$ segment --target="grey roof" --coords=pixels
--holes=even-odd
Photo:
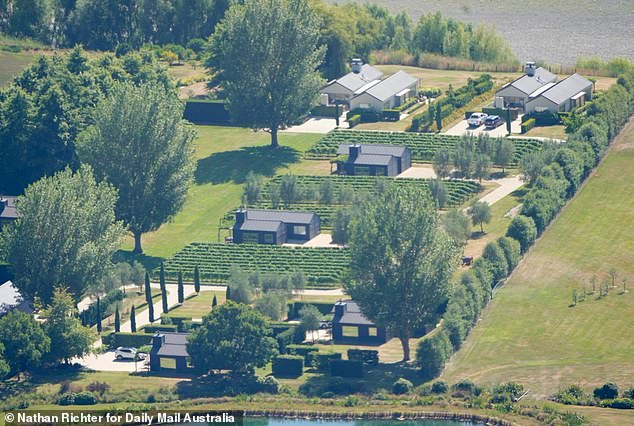
[[[388,155],[379,155],[363,154],[359,154],[353,162],[354,164],[363,165],[388,166],[393,157],[394,156]]]
[[[161,332],[160,334],[164,335],[164,342],[156,353],[156,355],[162,356],[181,357],[185,357],[189,356],[187,349],[187,340],[190,333],[181,333]]]
[[[555,75],[541,66],[535,70],[535,74],[532,76],[525,74],[514,81],[504,86],[501,90],[509,86],[512,86],[526,94],[529,95],[541,87],[556,80],[556,75]]]
[[[331,312],[335,312],[335,306],[340,305],[345,305],[346,307],[344,315],[339,318],[335,316],[333,319],[333,324],[352,325],[369,325],[373,326],[375,324],[366,318],[362,313],[357,303],[351,300],[344,301],[340,301],[335,303]]]
[[[16,207],[15,203],[16,197],[2,196],[0,199],[0,203],[2,203],[0,206],[0,219],[16,219],[18,216]]]
[[[365,92],[366,93],[381,101],[384,101],[406,89],[417,82],[417,79],[411,76],[404,71],[398,71],[398,72],[390,76],[372,87]]]
[[[13,284],[11,281],[8,281],[1,285],[0,286],[0,315],[4,314],[15,308],[28,312],[31,311],[30,305],[22,296],[17,288]]]
[[[371,82],[379,79],[383,76],[383,72],[375,68],[368,64],[364,64],[360,73],[351,72],[332,82],[330,84],[338,83],[344,87],[354,92]]]
[[[404,154],[408,147],[401,145],[379,144],[360,144],[362,154],[377,155],[383,155],[400,157]],[[349,148],[353,145],[349,144],[340,144],[337,151],[337,155],[344,155],[349,154]]]
[[[586,90],[588,87],[592,88],[592,82],[576,73],[561,81],[540,95],[559,105],[579,93]]]
[[[277,232],[282,225],[282,222],[278,220],[274,221],[253,220],[247,219],[240,227],[240,231],[252,231],[273,232]]]
[[[309,212],[300,212],[277,210],[246,209],[246,221],[266,221],[290,223],[305,224],[310,224],[315,216],[315,213]]]

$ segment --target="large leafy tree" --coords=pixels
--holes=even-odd
[[[217,72],[229,99],[229,110],[236,122],[255,129],[268,129],[271,133],[271,146],[278,147],[278,129],[295,123],[311,109],[323,81],[317,70],[324,56],[324,49],[317,46],[320,35],[318,17],[306,0],[245,0],[243,4],[236,2],[229,8],[224,19],[217,26],[211,41],[211,52],[206,64]]]
[[[158,228],[182,208],[194,173],[193,148],[194,131],[182,118],[183,106],[174,91],[166,91],[164,87],[151,84],[136,86],[130,83],[116,84],[109,96],[101,100],[94,111],[94,123],[81,133],[77,142],[77,149],[81,160],[94,168],[96,176],[111,183],[118,189],[119,197],[116,210],[117,218],[123,220],[135,237],[135,253],[142,253],[141,234]]]
[[[2,240],[4,251],[14,273],[14,283],[23,295],[30,298],[38,297],[46,305],[52,301],[54,288],[63,283],[76,302],[90,289],[97,289],[108,279],[113,267],[111,259],[124,234],[122,223],[115,221],[114,209],[117,197],[115,189],[108,184],[96,182],[90,167],[83,166],[74,173],[68,168],[50,177],[44,178],[28,187],[24,196],[18,198],[17,204],[20,217],[13,223],[3,229]]]
[[[52,302],[45,312],[46,321],[44,325],[44,331],[53,343],[48,354],[47,359],[54,362],[63,361],[67,363],[74,357],[82,357],[90,352],[92,344],[96,337],[94,331],[87,327],[82,326],[81,321],[76,315],[76,306],[72,297],[65,288],[59,287],[54,291]]]
[[[349,278],[345,284],[346,291],[359,305],[363,313],[377,325],[386,327],[390,333],[401,340],[405,361],[410,359],[409,340],[417,329],[435,319],[439,306],[447,300],[449,281],[456,266],[458,253],[455,243],[441,230],[433,202],[425,191],[390,187],[376,199],[366,203],[352,222],[350,243],[352,260]]]
[[[204,373],[213,370],[227,369],[236,372],[252,371],[254,367],[263,367],[277,352],[277,343],[271,336],[271,330],[264,316],[248,305],[239,304],[232,301],[227,302],[212,310],[203,320],[202,326],[193,331],[189,339],[188,348],[192,363],[199,372]]]
[[[0,319],[0,345],[4,346],[4,357],[12,372],[17,373],[19,379],[20,373],[39,366],[42,362],[44,357],[50,348],[50,340],[43,331],[41,326],[30,314],[17,310],[13,310],[5,316]]]

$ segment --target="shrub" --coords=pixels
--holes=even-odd
[[[97,400],[94,394],[90,392],[81,392],[74,395],[74,405],[93,405],[97,403]]]
[[[108,391],[110,387],[107,383],[95,381],[95,382],[90,383],[86,388],[86,390],[95,394],[98,394],[102,396],[104,393]]]
[[[509,266],[504,252],[496,241],[492,241],[485,246],[482,257],[484,259],[489,263],[491,272],[493,273],[494,282],[497,282],[505,278],[509,272]]]
[[[515,217],[507,229],[506,236],[514,239],[519,242],[522,253],[525,253],[535,241],[537,237],[537,229],[532,218],[520,215]]]
[[[634,387],[631,387],[624,390],[623,395],[624,398],[634,399]]]
[[[273,377],[268,376],[264,378],[259,377],[257,379],[260,390],[258,391],[273,394],[279,393],[279,382]]]
[[[336,376],[352,378],[359,378],[363,377],[363,362],[355,360],[330,360],[330,376]]]
[[[392,393],[396,395],[400,395],[409,393],[413,389],[413,385],[411,381],[408,380],[403,378],[400,378],[394,382],[392,386]]]
[[[558,402],[563,404],[570,405],[585,405],[588,399],[588,396],[580,386],[575,384],[576,385],[571,385],[566,388],[561,389],[554,395],[553,399]]]
[[[349,118],[348,119],[349,128],[352,128],[359,124],[361,121],[361,116],[357,114],[353,115]]]
[[[531,129],[535,127],[536,123],[536,120],[533,118],[530,119],[524,122],[522,122],[521,127],[521,133],[524,134],[531,130]]]
[[[400,110],[394,109],[387,109],[382,111],[382,120],[385,121],[399,121],[400,117]]]
[[[143,332],[148,333],[152,333],[152,334],[158,331],[173,332],[179,331],[178,330],[178,326],[173,324],[168,324],[166,325],[147,325],[143,328]]]
[[[308,364],[310,359],[310,354],[318,352],[319,349],[317,347],[295,344],[286,346],[286,351],[292,355],[299,355],[303,357],[305,362]]]
[[[331,105],[325,106],[327,105],[319,105],[314,107],[311,111],[311,115],[315,116],[324,117],[330,117],[335,118],[337,114],[337,110],[341,112],[341,109]]]
[[[481,389],[471,380],[466,379],[458,382],[451,386],[452,390],[456,391],[467,392],[474,395],[478,395],[481,393]]]
[[[282,353],[286,353],[287,351],[286,347],[294,343],[294,337],[296,333],[296,329],[299,329],[299,327],[292,327],[276,335],[275,338],[277,342],[279,351]]]
[[[225,102],[216,100],[212,101],[188,100],[185,104],[185,108],[183,113],[183,117],[192,123],[209,125],[214,124],[228,124],[231,122],[231,118],[225,106]]]
[[[430,379],[435,377],[440,374],[447,360],[451,355],[453,349],[446,332],[442,330],[432,337],[422,340],[419,345],[416,352],[416,362],[425,378]]]
[[[330,367],[330,362],[333,360],[341,360],[343,354],[339,353],[316,353],[315,356],[315,366],[319,372],[325,372],[329,371]]]
[[[617,398],[611,401],[606,401],[606,405],[602,404],[602,406],[606,406],[610,408],[619,409],[634,409],[634,400],[627,398]]]
[[[618,397],[618,386],[614,383],[608,382],[601,386],[594,389],[593,393],[594,397],[601,400],[608,399],[614,399]]]
[[[448,392],[449,388],[448,384],[446,382],[442,381],[437,381],[432,384],[431,388],[431,392],[438,394],[443,394],[447,392]]]
[[[129,347],[138,347],[151,344],[152,335],[147,333],[140,332],[134,333],[122,332],[117,333],[112,333],[110,340],[110,347],[115,348],[120,346]]]
[[[297,355],[279,355],[273,359],[272,368],[272,372],[273,376],[278,377],[298,377],[303,374],[304,362],[304,357]]]
[[[74,403],[74,395],[76,394],[70,393],[66,393],[61,396],[58,400],[57,404],[63,406],[73,405]]]
[[[502,250],[504,254],[508,264],[508,270],[509,274],[513,271],[519,262],[521,254],[521,250],[520,245],[518,241],[512,238],[506,237],[501,237],[496,240],[498,244]]]
[[[360,361],[367,365],[378,365],[379,361],[379,354],[377,350],[348,349],[347,354],[349,360],[353,360]]]
[[[442,92],[441,89],[434,87],[424,87],[419,90],[420,97],[421,96],[425,96],[429,98],[435,98],[441,95]]]
[[[334,395],[345,395],[353,393],[355,390],[352,384],[348,381],[339,377],[316,376],[311,378],[301,385],[298,390],[302,394],[306,396],[313,397],[323,395],[327,393]]]

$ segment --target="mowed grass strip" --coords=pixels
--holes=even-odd
[[[240,205],[243,183],[249,171],[265,176],[271,176],[281,172],[297,170],[302,162],[302,153],[320,139],[322,135],[308,134],[279,134],[281,147],[275,150],[269,148],[270,134],[236,127],[206,126],[195,126],[198,133],[195,156],[197,163],[194,182],[189,191],[188,197],[182,210],[174,216],[172,221],[163,225],[156,231],[142,235],[142,240],[146,257],[140,260],[169,257],[191,242],[217,242],[219,220],[231,209]],[[311,165],[313,170],[329,172],[320,162]],[[124,250],[129,251],[134,247],[131,236],[124,244]],[[145,264],[155,268],[157,262],[149,261]]]
[[[452,382],[467,377],[484,384],[516,380],[531,389],[533,397],[543,398],[552,394],[561,386],[578,383],[588,390],[607,381],[613,381],[622,386],[632,386],[634,382],[634,237],[634,193],[629,172],[634,164],[634,125],[630,125],[615,143],[615,147],[578,195],[570,203],[529,253],[508,282],[496,295],[482,319],[443,374],[443,379]],[[584,281],[587,289],[592,276],[596,273],[600,284],[613,266],[621,276],[627,276],[627,291],[623,293],[621,280],[617,277],[617,289],[611,289],[607,297],[599,298],[598,291],[572,308],[572,293],[575,288],[581,295]]]
[[[179,306],[170,310],[169,314],[185,317],[190,317],[195,319],[199,319],[210,313],[212,307],[213,297],[216,296],[217,303],[220,305],[224,303],[226,292],[224,291],[211,291],[203,290],[198,294],[187,299]]]

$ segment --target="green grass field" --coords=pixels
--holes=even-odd
[[[214,295],[216,296],[217,303],[219,305],[225,302],[225,291],[203,291],[198,294],[185,300],[182,305],[170,310],[170,314],[190,317],[196,319],[202,318],[210,312]]]
[[[266,176],[272,176],[279,172],[297,171],[302,161],[302,153],[319,139],[321,135],[305,134],[280,134],[281,149],[269,150],[270,134],[232,127],[196,126],[198,133],[196,153],[197,166],[194,183],[191,187],[184,207],[171,222],[164,225],[158,230],[143,236],[143,247],[147,257],[168,257],[192,242],[217,242],[219,220],[230,209],[239,206],[244,179],[250,171]],[[323,173],[328,173],[328,166],[318,162],[308,165],[311,173],[318,172],[323,169]],[[131,250],[134,245],[130,237],[124,244],[124,250]]]
[[[546,398],[562,386],[576,383],[591,391],[593,387],[608,381],[614,381],[621,387],[634,385],[634,265],[634,195],[629,171],[634,163],[634,126],[630,125],[616,142],[612,151],[574,200],[568,205],[522,262],[509,281],[497,294],[471,335],[446,369],[442,379],[452,382],[466,377],[483,384],[514,380],[530,388],[532,398]],[[617,289],[611,289],[607,297],[600,298],[597,291],[575,306],[571,306],[573,289],[581,293],[584,280],[588,289],[591,276],[596,273],[600,282],[607,278],[607,273],[613,267],[627,279],[628,290],[623,293],[621,279],[617,278]]]

